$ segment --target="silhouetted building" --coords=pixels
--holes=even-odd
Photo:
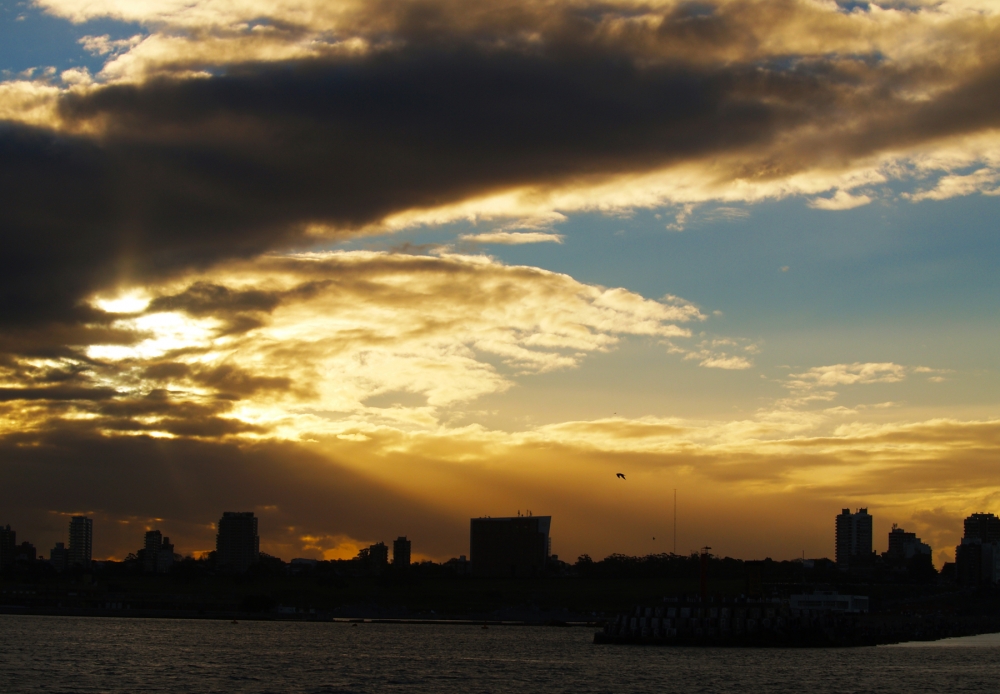
[[[85,568],[90,568],[92,559],[92,532],[93,524],[92,519],[81,516],[73,516],[70,521],[69,530],[68,567],[81,566]]]
[[[964,533],[963,537],[967,539],[978,539],[985,543],[1000,542],[1000,518],[991,513],[974,513],[964,520]]]
[[[242,573],[246,572],[250,566],[258,562],[260,557],[258,530],[258,521],[252,512],[225,512],[218,524],[216,551],[216,563],[218,568]]]
[[[839,568],[846,569],[852,566],[863,566],[870,565],[872,561],[872,517],[868,513],[866,508],[861,508],[856,512],[852,514],[849,509],[843,509],[836,519],[836,561]]]
[[[158,552],[162,545],[163,539],[161,531],[157,530],[153,530],[145,532],[144,543],[144,550],[148,553],[154,553]]]
[[[54,567],[56,571],[61,572],[65,571],[69,566],[69,553],[63,542],[57,542],[54,548],[51,550],[50,555],[49,563]]]
[[[368,553],[367,557],[370,570],[377,575],[382,573],[388,565],[389,559],[389,547],[382,542],[379,542],[372,545],[368,548]]]
[[[175,560],[174,548],[167,537],[163,537],[159,530],[152,530],[145,533],[144,546],[137,554],[146,573],[167,573]]]
[[[978,538],[970,539],[963,538],[961,542],[956,548],[956,575],[958,583],[963,586],[972,587],[980,586],[983,582],[983,544]]]
[[[470,520],[470,560],[473,575],[483,577],[522,577],[535,576],[544,572],[548,556],[551,516],[529,516],[501,518],[475,518]]]
[[[25,541],[15,547],[15,561],[18,563],[32,563],[36,561],[37,557],[37,551],[34,545],[26,541]]]
[[[882,554],[885,559],[892,561],[907,561],[919,556],[932,556],[932,549],[928,544],[924,543],[913,533],[905,531],[894,524],[888,536],[888,551]]]
[[[964,524],[965,535],[956,549],[955,568],[958,584],[969,587],[988,586],[1000,583],[1000,519],[993,514],[977,513],[966,518]]]
[[[142,564],[144,572],[149,573],[155,572],[157,555],[162,545],[162,533],[158,530],[151,530],[145,532],[143,548],[137,552],[137,556]]]
[[[10,526],[0,527],[0,570],[6,569],[13,566],[16,558],[15,552],[16,542],[16,531],[12,530]]]
[[[393,566],[398,569],[405,569],[409,567],[411,563],[411,542],[404,535],[396,539],[393,543]]]
[[[174,553],[174,545],[170,542],[169,537],[163,537],[159,550],[156,555],[155,569],[156,573],[167,573],[179,556]]]
[[[902,578],[920,582],[928,581],[937,576],[937,572],[934,568],[933,563],[932,548],[927,544],[922,542],[914,533],[905,531],[894,524],[888,535],[888,550],[881,555],[886,568]]]
[[[361,549],[355,559],[359,569],[366,575],[381,575],[388,565],[388,557],[389,553],[388,546],[382,542],[378,542],[368,547]]]

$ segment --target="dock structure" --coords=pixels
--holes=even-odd
[[[972,619],[954,615],[930,618],[868,614],[867,598],[860,596],[838,596],[826,593],[821,600],[759,599],[743,599],[728,601],[674,600],[655,606],[638,606],[629,613],[622,613],[607,622],[602,630],[595,634],[594,642],[600,644],[630,644],[680,646],[819,647],[863,646],[942,638],[992,632],[1000,627],[1000,615]]]

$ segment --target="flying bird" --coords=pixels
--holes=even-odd
[[[622,473],[618,473],[617,472],[616,477],[621,479],[624,480],[626,479],[624,474]]]

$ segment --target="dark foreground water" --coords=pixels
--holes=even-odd
[[[800,694],[835,692],[994,692],[1000,690],[1000,634],[933,643],[859,649],[803,650],[705,649],[593,645],[591,629],[539,627],[481,627],[373,624],[200,621],[0,616],[0,692],[494,692],[740,692],[793,692]]]

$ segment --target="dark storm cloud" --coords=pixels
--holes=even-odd
[[[254,375],[232,364],[224,364],[209,368],[197,368],[184,363],[174,362],[164,362],[151,365],[144,369],[144,378],[152,380],[164,380],[168,379],[179,380],[187,379],[195,383],[215,389],[218,393],[217,398],[234,399],[252,395],[261,391],[288,391],[292,386],[289,378]]]
[[[768,141],[777,131],[808,118],[804,100],[816,104],[832,98],[813,76],[793,71],[769,74],[750,67],[712,73],[675,66],[640,69],[621,55],[542,56],[468,48],[447,50],[404,50],[357,60],[235,67],[228,76],[100,88],[88,96],[64,96],[61,113],[69,124],[100,124],[100,138],[70,137],[11,125],[0,130],[0,185],[4,210],[0,319],[7,325],[70,318],[80,296],[118,281],[142,279],[226,258],[251,256],[302,241],[304,225],[314,222],[354,229],[401,210],[433,206],[511,185],[650,168],[678,159]],[[803,102],[784,97],[790,91]]]
[[[216,315],[220,313],[251,311],[271,312],[280,302],[281,298],[277,293],[255,290],[237,291],[221,285],[204,282],[196,282],[179,294],[158,297],[149,303],[148,312],[182,310],[192,315]]]
[[[117,391],[107,388],[67,387],[57,386],[45,388],[0,388],[0,402],[26,400],[24,401],[45,400],[61,401],[66,400],[103,400],[115,397]]]
[[[230,325],[228,332],[244,332],[260,325],[258,314],[268,314],[284,302],[305,300],[313,297],[332,284],[332,280],[317,280],[301,283],[288,290],[236,290],[220,284],[198,280],[177,294],[158,296],[151,301],[144,312],[151,313],[162,311],[182,311],[194,316],[210,316],[229,321]]]
[[[214,368],[193,371],[192,377],[196,382],[214,389],[220,393],[220,397],[225,397],[233,399],[248,397],[262,391],[274,391],[283,392],[291,389],[291,379],[284,377],[272,377],[253,375],[233,365],[225,364]]]

